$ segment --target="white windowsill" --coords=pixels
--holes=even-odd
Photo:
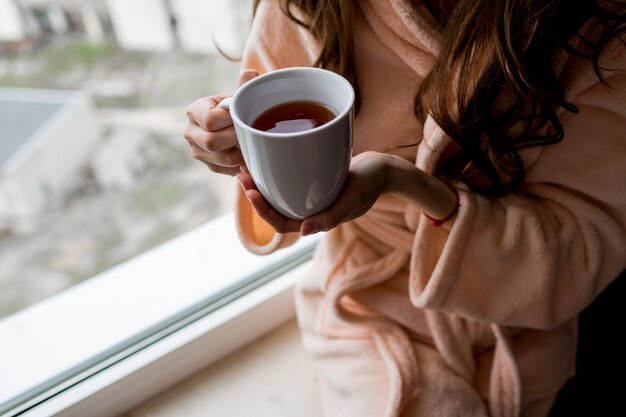
[[[319,417],[323,415],[318,374],[314,360],[305,350],[297,324],[295,320],[290,321],[219,361],[127,413],[122,417],[250,417]]]
[[[270,330],[294,316],[290,290],[298,275],[299,267],[206,315],[194,311],[209,300],[218,299],[244,279],[250,281],[272,271],[277,264],[288,261],[293,265],[301,264],[309,254],[317,239],[302,239],[296,245],[266,257],[253,256],[243,248],[236,237],[232,215],[226,215],[51,298],[0,321],[0,406],[23,392],[33,395],[41,382],[53,380],[66,390],[37,405],[33,399],[19,407],[16,400],[14,411],[29,409],[24,415],[77,415],[86,416],[109,415],[127,410],[213,361]],[[108,364],[94,376],[77,373],[76,365],[81,363]],[[185,317],[190,323],[170,334],[158,333],[158,327],[165,322],[173,324]],[[120,345],[134,340],[147,342],[139,352],[120,351]]]
[[[58,416],[105,417],[117,415],[131,410],[163,391],[174,386],[203,368],[279,326],[294,317],[292,288],[307,264],[297,268],[205,318],[185,328],[56,396],[23,414],[24,417]]]

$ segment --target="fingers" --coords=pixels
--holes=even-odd
[[[259,216],[263,219],[279,233],[299,232],[302,221],[290,219],[279,213],[269,204],[258,190],[255,185],[250,174],[246,172],[241,172],[237,177],[243,188],[248,199]]]
[[[189,122],[183,133],[188,142],[192,142],[196,145],[205,150],[211,152],[219,152],[234,147],[238,144],[234,129],[235,128],[231,126],[215,132],[210,132],[203,129],[199,126],[191,122]]]
[[[239,168],[229,168],[211,164],[204,161],[202,161],[212,172],[224,175],[233,176],[237,175],[240,171]]]
[[[193,158],[206,164],[209,169],[214,172],[233,176],[241,172],[239,167],[243,164],[243,157],[238,148],[232,148],[216,153],[208,152],[196,145],[192,142],[188,140],[190,147],[190,153]]]
[[[233,93],[229,92],[199,99],[192,103],[187,110],[187,115],[190,121],[196,124],[207,131],[218,131],[232,125],[232,120],[229,111],[225,109],[219,109],[215,107],[225,98],[230,97]],[[237,83],[239,87],[259,75],[257,71],[250,69],[246,69],[239,75]]]
[[[320,231],[328,231],[336,227],[340,224],[356,219],[366,213],[372,206],[374,201],[367,197],[365,194],[352,184],[346,183],[345,187],[331,207],[323,211],[304,220],[301,225],[300,233],[304,236],[316,233]]]
[[[378,195],[370,195],[362,191],[367,185],[360,181],[349,178],[344,188],[337,199],[330,208],[302,221],[289,219],[277,212],[265,199],[256,187],[245,165],[241,165],[241,173],[237,177],[243,188],[248,199],[259,216],[274,228],[278,233],[299,232],[304,236],[313,234],[322,231],[328,231],[343,223],[356,219],[366,213],[374,203]]]
[[[367,213],[386,189],[390,167],[395,157],[373,152],[363,152],[352,159],[349,173],[341,193],[332,205],[324,211],[304,220],[302,224],[301,233],[305,235],[332,229],[342,223],[353,220]]]
[[[201,98],[190,105],[187,110],[187,115],[190,121],[197,125],[206,131],[218,131],[232,125],[232,119],[228,110],[216,108],[217,104],[227,97],[231,95],[230,93],[225,93],[220,95]]]
[[[231,175],[239,173],[238,167],[243,164],[243,158],[237,147],[237,140],[233,125],[232,119],[228,110],[215,108],[223,99],[232,95],[231,93],[225,93],[213,96],[201,98],[192,103],[187,110],[187,114],[189,121],[184,131],[184,136],[190,146],[192,157],[205,163],[211,171]],[[238,87],[259,75],[253,70],[245,70],[239,75],[238,82]]]

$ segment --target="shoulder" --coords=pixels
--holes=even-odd
[[[311,66],[316,59],[319,49],[316,41],[309,31],[289,18],[283,11],[279,0],[262,0],[257,8],[244,54],[244,64],[251,59],[255,59],[261,63],[262,68],[257,68],[262,72],[284,67],[299,66]],[[291,11],[299,18],[303,18],[296,9]]]

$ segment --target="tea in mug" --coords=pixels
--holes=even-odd
[[[268,132],[277,133],[291,133],[309,130],[324,125],[336,117],[336,115],[329,107],[315,102],[307,101],[294,101],[275,106],[267,110],[255,119],[251,126],[256,129]]]

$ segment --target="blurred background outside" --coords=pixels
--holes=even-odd
[[[216,50],[215,44],[228,56],[239,58],[250,26],[251,0],[0,0],[0,319],[109,268],[231,209],[234,183],[228,178],[211,174],[204,165],[192,159],[182,135],[187,105],[199,97],[233,89],[239,68],[238,62],[230,62]]]

